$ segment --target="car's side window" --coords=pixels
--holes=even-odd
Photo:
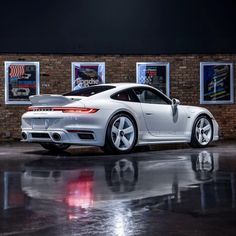
[[[111,96],[112,99],[123,101],[134,102],[139,102],[139,101],[132,90],[130,89],[126,89],[126,90],[119,92]]]
[[[170,101],[165,97],[161,94],[154,90],[147,88],[135,88],[134,90],[141,103],[156,104],[170,104]]]

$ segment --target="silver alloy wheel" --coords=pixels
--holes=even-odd
[[[196,138],[198,141],[200,145],[206,145],[211,141],[212,133],[212,126],[210,122],[207,118],[203,117],[199,119],[196,125],[196,130],[195,135],[196,133]]]
[[[135,180],[135,170],[132,162],[126,159],[122,159],[118,161],[117,161],[111,171],[111,179],[112,185],[118,185],[122,188],[120,188],[120,192],[125,192],[124,189],[126,184],[132,184]]]
[[[118,150],[122,150],[123,151],[128,150],[132,145],[134,141],[135,137],[135,130],[134,126],[132,122],[128,117],[124,116],[121,116],[117,118],[112,125],[111,133],[112,141],[114,145]]]

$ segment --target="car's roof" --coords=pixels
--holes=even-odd
[[[109,85],[119,87],[125,87],[123,86],[127,87],[140,86],[148,86],[144,84],[133,83],[127,82],[122,82],[120,83],[106,83],[106,85]]]
[[[134,87],[141,87],[145,86],[146,87],[150,87],[150,86],[145,84],[131,83],[127,82],[123,82],[121,83],[107,83],[106,85],[114,86],[118,89],[122,89]]]
[[[91,99],[110,98],[111,95],[115,94],[115,93],[120,91],[123,90],[136,87],[144,87],[151,88],[151,86],[149,85],[143,84],[131,83],[127,82],[124,82],[120,83],[110,83],[102,84],[91,86],[92,87],[99,87],[106,86],[111,87],[111,89],[105,90],[97,93],[91,96],[88,96],[76,95],[84,99],[85,98],[90,100]],[[66,96],[72,96],[74,95],[70,95],[66,94]],[[169,99],[164,93],[163,95]]]
[[[109,86],[113,86],[113,88],[102,92],[94,95],[90,97],[110,97],[111,95],[124,89],[127,89],[136,87],[142,87],[153,88],[152,86],[145,84],[132,83],[126,82],[122,82],[124,83],[111,83],[96,85],[94,86],[102,86],[106,85]],[[169,99],[169,97],[168,97],[160,91],[159,92],[161,93],[166,97]]]
[[[127,89],[135,87],[150,87],[149,85],[133,83],[123,82],[125,83],[111,83],[105,84],[105,85],[109,86],[113,86],[113,88],[111,89],[98,94],[97,93],[98,97],[100,94],[101,96],[105,95],[105,94],[110,96],[111,95],[121,90]],[[103,84],[99,85],[94,85],[97,86],[102,86]]]

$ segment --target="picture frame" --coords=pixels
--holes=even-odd
[[[170,64],[167,62],[137,62],[136,65],[136,83],[143,84],[147,84],[152,86],[158,89],[162,92],[168,96],[170,96]]]
[[[31,104],[29,97],[33,95],[39,95],[40,93],[40,67],[39,62],[21,61],[5,61],[5,104],[9,104],[22,105]]]
[[[229,62],[201,62],[200,65],[200,104],[230,104],[234,103],[234,80],[233,63]]]
[[[71,82],[72,90],[76,90],[94,85],[101,84],[105,84],[105,62],[72,62],[71,65],[72,74],[72,78]]]

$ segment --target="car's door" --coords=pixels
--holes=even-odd
[[[184,109],[179,106],[177,106],[175,110],[170,100],[165,96],[156,90],[151,88],[143,87],[139,88],[134,88],[135,93],[140,100],[141,106],[147,129],[151,135],[158,137],[162,140],[163,139],[171,140],[172,139],[181,139],[185,136],[187,120],[187,114]]]

